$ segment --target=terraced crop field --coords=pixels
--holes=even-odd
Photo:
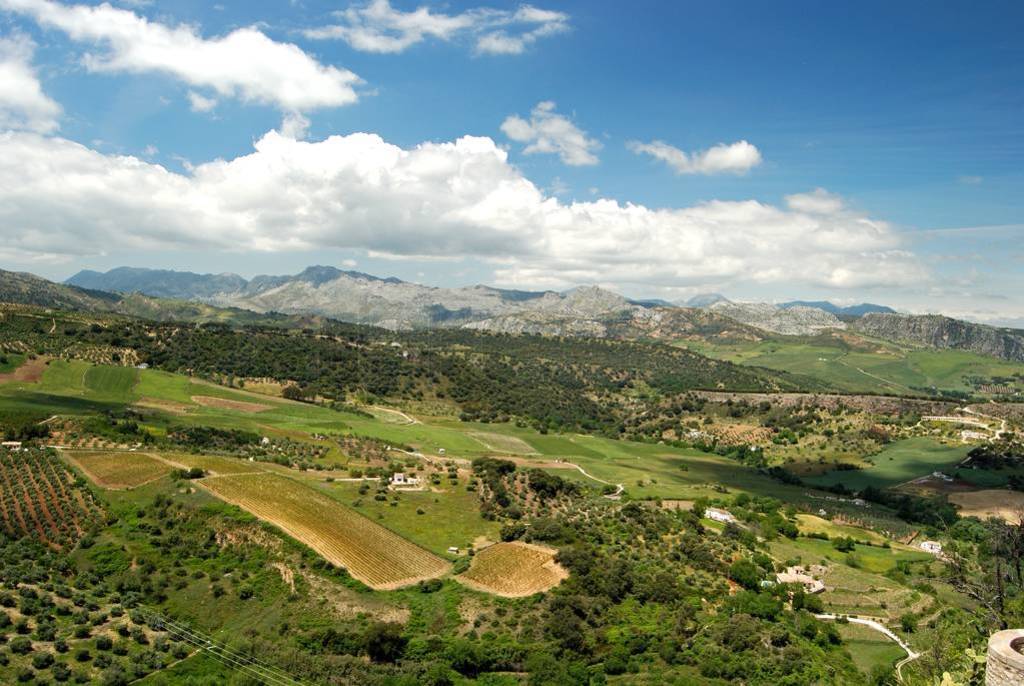
[[[199,482],[217,496],[276,526],[317,552],[330,562],[343,567],[356,579],[377,590],[389,590],[412,584],[420,580],[442,576],[451,566],[444,560],[311,488],[285,477],[267,473],[207,477]]]
[[[170,466],[144,453],[122,452],[85,452],[65,453],[66,457],[81,468],[98,486],[109,489],[119,489],[132,488],[150,482],[170,472]]]
[[[456,579],[472,588],[506,597],[524,597],[549,590],[557,585],[568,576],[568,572],[554,561],[555,550],[519,542],[508,543],[498,543],[488,547],[476,554],[469,570]]]

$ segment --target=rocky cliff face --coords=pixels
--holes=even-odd
[[[865,315],[851,325],[853,329],[865,334],[888,340],[907,342],[939,349],[951,349],[964,350],[1012,361],[1024,362],[1024,331],[998,328],[959,320],[939,315],[914,315],[871,313]]]
[[[818,308],[798,306],[783,308],[768,303],[739,303],[722,301],[709,306],[710,311],[737,321],[743,324],[767,331],[787,335],[813,335],[825,329],[844,329],[847,325],[832,314]]]

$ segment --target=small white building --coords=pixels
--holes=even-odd
[[[390,485],[395,488],[417,488],[420,484],[420,479],[417,477],[412,475],[408,475],[402,472],[395,472],[390,480]]]
[[[21,450],[22,446],[22,441],[5,441],[0,443],[0,447],[13,452],[17,452]]]
[[[448,553],[458,555],[460,550],[458,547],[454,546],[450,546],[447,550]]]
[[[736,518],[729,512],[725,510],[712,507],[705,508],[705,517],[714,521],[725,523],[735,522]]]
[[[940,555],[942,552],[942,544],[936,541],[925,540],[918,545],[924,551],[936,555]]]

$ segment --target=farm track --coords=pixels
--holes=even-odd
[[[848,616],[847,620],[851,623],[859,624],[867,627],[884,635],[895,643],[907,653],[906,657],[900,660],[895,667],[896,674],[899,681],[903,681],[901,670],[903,666],[919,658],[920,654],[915,651],[897,635],[889,629],[876,618],[865,618]],[[839,618],[839,615],[828,613],[814,614],[815,618],[822,620],[835,620]]]
[[[216,496],[245,510],[260,519],[271,523],[314,550],[332,563],[347,569],[352,576],[376,590],[389,590],[443,575],[451,568],[448,562],[311,488],[286,477],[266,472],[248,474],[229,474],[197,482]]]

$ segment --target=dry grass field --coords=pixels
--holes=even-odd
[[[197,467],[213,475],[226,475],[259,472],[266,471],[267,465],[260,463],[254,463],[244,459],[211,455],[206,455],[186,453],[161,453],[158,458],[175,467],[187,469]]]
[[[37,383],[41,378],[46,368],[49,361],[48,357],[40,356],[33,359],[27,360],[13,371],[6,373],[0,375],[0,383],[16,382],[25,383]]]
[[[280,528],[336,565],[346,568],[353,577],[378,590],[389,590],[445,574],[451,566],[446,561],[311,488],[286,477],[268,473],[256,473],[206,478],[199,482],[217,496]]]
[[[1001,489],[987,489],[978,491],[955,493],[948,495],[948,500],[959,507],[961,516],[976,516],[982,519],[990,517],[999,517],[1012,524],[1020,524],[1024,511],[1024,493]]]
[[[170,472],[171,466],[145,453],[118,452],[84,452],[64,453],[65,457],[80,468],[92,481],[102,488],[111,489],[124,489],[136,487],[154,480]]]
[[[456,578],[464,584],[472,588],[504,597],[523,597],[550,590],[568,577],[568,572],[554,561],[556,551],[545,547],[518,542],[493,544],[475,555],[469,570]]]
[[[181,415],[186,414],[194,408],[194,406],[170,400],[148,397],[142,397],[134,403],[133,407],[138,408],[163,411],[177,415]]]
[[[207,407],[219,409],[224,409],[247,413],[257,413],[273,409],[269,405],[200,395],[193,395],[190,400],[200,405]]]
[[[521,454],[537,454],[537,450],[523,440],[517,437],[488,432],[468,432],[468,435],[483,445],[486,449],[504,453]]]

